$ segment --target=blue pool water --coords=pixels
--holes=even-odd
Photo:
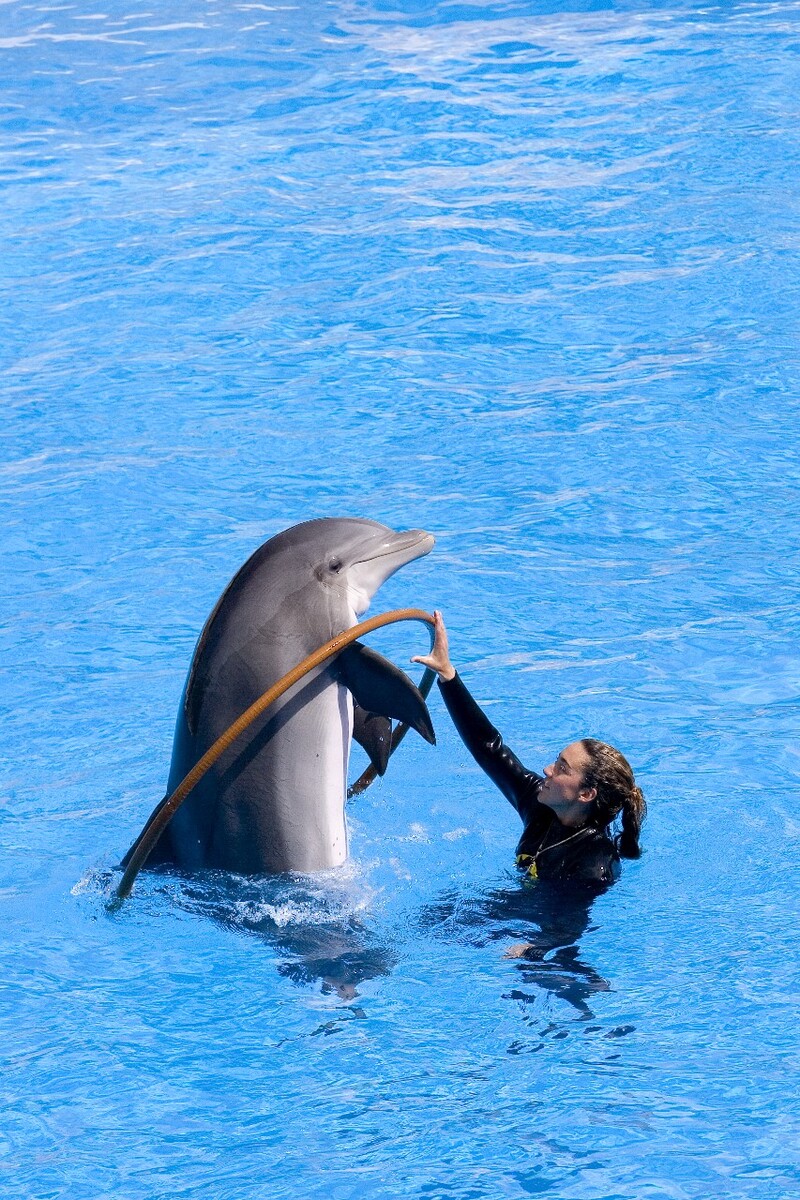
[[[780,1200],[797,1194],[800,1164],[797,1068],[799,778],[800,4],[362,1],[6,3],[0,6],[0,379],[2,391],[2,854],[4,1045],[1,1195],[10,1197],[234,1200],[267,1197],[613,1200]],[[436,534],[434,554],[402,570],[380,592],[372,612],[409,604],[445,610],[457,666],[524,760],[536,769],[585,732],[621,745],[650,800],[644,856],[590,909],[521,890],[512,865],[518,819],[469,760],[434,693],[435,749],[409,737],[383,780],[350,806],[350,864],[321,878],[264,880],[143,874],[121,912],[107,909],[119,858],[164,790],[179,694],[199,629],[227,579],[263,539],[300,519],[358,514]],[[426,648],[426,634],[411,625],[371,639],[399,663]],[[503,957],[521,939],[542,947],[537,964]]]

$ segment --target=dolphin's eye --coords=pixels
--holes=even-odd
[[[329,563],[329,568],[331,572],[335,573],[339,573],[342,568],[342,561],[338,558],[332,558]]]

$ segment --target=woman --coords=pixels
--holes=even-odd
[[[544,778],[527,769],[504,744],[502,738],[462,683],[450,660],[447,634],[441,613],[435,612],[435,640],[430,654],[412,659],[438,672],[440,690],[457,731],[476,760],[515,808],[525,824],[517,849],[517,863],[533,878],[568,880],[604,886],[619,876],[619,857],[637,858],[640,854],[639,832],[646,813],[645,801],[626,759],[613,747],[589,737],[568,745],[544,771]],[[611,825],[621,814],[621,832],[615,839],[611,834]]]

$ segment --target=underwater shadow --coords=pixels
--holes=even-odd
[[[277,973],[301,986],[320,985],[323,994],[335,994],[346,1002],[358,997],[358,987],[369,980],[390,975],[397,958],[364,921],[370,898],[354,880],[312,878],[292,875],[237,876],[216,870],[184,876],[172,869],[169,876],[180,879],[180,887],[173,898],[186,912],[207,918],[228,931],[261,939],[278,956]]]
[[[506,995],[525,1004],[532,1003],[537,997],[522,989],[532,987],[564,1001],[585,1019],[595,1018],[588,1000],[595,994],[609,991],[611,985],[595,968],[581,958],[580,940],[586,932],[598,927],[590,924],[592,906],[601,890],[560,883],[538,880],[511,883],[507,886],[479,892],[451,889],[423,910],[419,920],[421,930],[436,937],[480,947],[506,942],[505,956],[518,974],[520,986]]]

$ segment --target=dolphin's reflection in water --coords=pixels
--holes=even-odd
[[[519,975],[519,985],[508,996],[525,1004],[535,1001],[535,995],[523,990],[523,986],[546,992],[564,1001],[586,1019],[594,1018],[588,1000],[593,994],[610,990],[610,983],[580,957],[579,939],[590,929],[590,912],[599,890],[539,880],[522,882],[516,880],[507,886],[476,893],[450,891],[425,909],[421,917],[421,927],[437,936],[480,947],[506,942],[504,950]]]
[[[299,985],[321,985],[322,993],[334,993],[347,1002],[357,997],[359,984],[391,973],[397,959],[385,941],[369,929],[363,917],[370,909],[370,896],[352,880],[322,876],[315,878],[285,875],[275,876],[242,877],[220,872],[208,872],[201,876],[183,877],[178,903],[194,914],[202,914],[228,930],[260,937],[278,956],[277,971]]]
[[[347,1002],[358,997],[358,986],[369,980],[390,974],[396,960],[386,947],[373,938],[367,929],[353,919],[339,929],[323,929],[307,927],[295,931],[289,944],[284,942],[282,948],[290,952],[292,957],[278,964],[278,972],[297,983],[313,984],[319,981],[324,993],[333,992]]]

